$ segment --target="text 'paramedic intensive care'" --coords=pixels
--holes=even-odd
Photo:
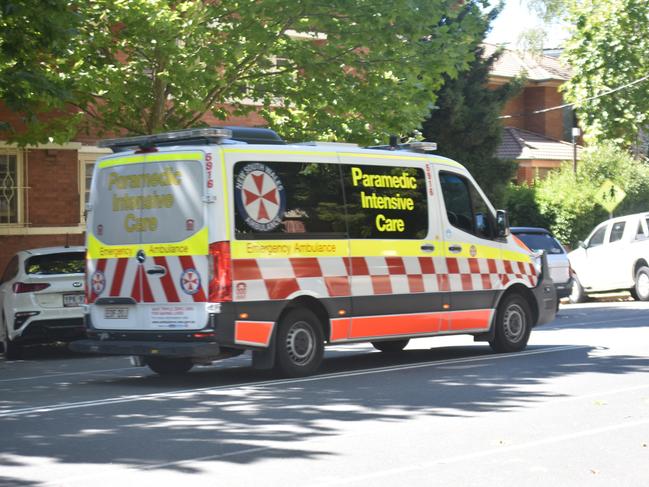
[[[181,186],[181,172],[168,167],[165,171],[130,175],[121,175],[116,172],[109,173],[108,184],[109,191],[147,188]],[[113,212],[170,208],[174,205],[175,199],[173,193],[159,194],[155,190],[151,194],[143,195],[134,195],[114,193],[112,199],[112,208]],[[127,213],[124,220],[124,229],[129,233],[133,232],[154,231],[158,229],[158,218],[153,216],[147,217],[139,216],[133,213]]]
[[[355,167],[351,167],[352,182],[353,186],[360,186],[374,190],[376,188],[399,189],[413,190],[417,188],[417,179],[404,171],[400,176],[371,174],[364,173],[361,168]],[[409,197],[404,197],[399,193],[393,196],[383,196],[377,195],[375,191],[368,193],[360,191],[361,207],[369,209],[390,210],[413,211],[415,207],[414,200]],[[375,216],[375,224],[378,231],[383,232],[403,232],[405,229],[405,223],[403,219],[395,218],[387,218],[384,214],[380,213]]]

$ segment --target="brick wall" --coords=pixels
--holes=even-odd
[[[563,123],[563,113],[561,109],[537,114],[530,113],[536,110],[558,106],[564,103],[563,99],[556,86],[528,86],[523,89],[521,93],[507,102],[502,111],[503,115],[512,115],[512,118],[501,119],[503,125],[526,130],[544,135],[554,139],[561,140],[564,132]]]
[[[77,150],[28,150],[27,159],[27,181],[29,188],[27,198],[29,223],[33,226],[75,226],[79,224],[80,218],[79,169]]]

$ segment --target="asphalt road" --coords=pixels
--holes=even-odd
[[[415,340],[397,357],[387,356],[364,344],[328,348],[321,375],[299,380],[274,380],[270,375],[251,370],[249,357],[237,357],[208,368],[197,368],[183,378],[164,378],[131,366],[126,358],[80,357],[55,349],[32,350],[22,362],[0,362],[0,486],[253,486],[413,486],[649,486],[649,303],[624,302],[563,306],[556,321],[535,330],[525,353],[497,355],[465,336]]]

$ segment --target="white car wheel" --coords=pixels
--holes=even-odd
[[[649,267],[643,266],[636,272],[634,289],[633,288],[631,293],[636,300],[643,301],[649,301]]]
[[[569,297],[569,301],[574,304],[579,303],[585,302],[587,300],[587,296],[576,275],[573,278],[571,293]]]

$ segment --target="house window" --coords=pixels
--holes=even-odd
[[[17,152],[8,151],[4,151],[0,153],[0,224],[16,224],[21,222],[20,205],[22,194],[19,159]]]
[[[562,109],[563,135],[563,140],[565,141],[572,142],[572,128],[577,127],[577,123],[574,109],[571,105],[569,106],[564,106]]]
[[[92,150],[84,151],[79,154],[79,183],[78,181],[80,200],[80,220],[81,224],[85,224],[86,220],[86,207],[89,201],[89,197],[91,184],[95,163],[98,158],[105,155],[111,151],[103,151],[100,149]]]

